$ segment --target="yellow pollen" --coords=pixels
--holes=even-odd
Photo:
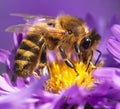
[[[51,75],[50,79],[46,81],[45,90],[52,92],[57,93],[63,89],[67,89],[68,88],[74,84],[77,84],[79,87],[84,86],[88,88],[88,89],[94,86],[94,82],[95,80],[92,76],[92,75],[94,68],[96,68],[91,62],[87,71],[86,70],[88,66],[88,65],[82,63],[78,63],[74,62],[74,64],[76,68],[76,69],[79,74],[80,75],[76,76],[76,71],[75,73],[74,69],[70,68],[64,63],[57,63],[53,62],[51,66],[49,66],[50,71],[50,75]]]

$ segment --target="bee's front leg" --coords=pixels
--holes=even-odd
[[[40,39],[40,41],[39,40],[40,54],[39,54],[39,60],[38,60],[39,61],[37,66],[36,72],[35,71],[33,73],[34,76],[38,78],[40,78],[40,75],[43,75],[43,70],[44,68],[47,68],[48,71],[49,71],[48,65],[47,65],[47,56],[46,56],[46,50],[47,50],[47,47],[45,43],[43,38]],[[38,73],[38,72],[40,72]],[[40,73],[40,74],[39,74]]]
[[[91,60],[92,62],[93,56],[93,50],[91,50],[90,55],[90,57],[87,63],[86,73],[88,71],[90,64]]]
[[[59,50],[61,55],[64,60],[64,61],[66,64],[68,66],[73,69],[74,69],[75,73],[76,71],[77,77],[79,74],[76,69],[74,64],[68,59],[66,54],[64,50],[61,46],[59,46]]]
[[[47,48],[45,43],[44,43],[41,48],[40,57],[40,63],[46,65],[47,63],[46,51],[46,47]]]
[[[75,41],[74,46],[75,51],[77,54],[78,61],[79,63],[82,59],[81,58],[81,52],[79,47],[77,43]]]

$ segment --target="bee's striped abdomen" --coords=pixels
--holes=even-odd
[[[30,35],[26,36],[26,38],[22,40],[22,42],[19,47],[16,53],[14,64],[14,72],[15,72],[17,76],[21,76],[23,77],[29,75],[36,67],[39,61],[40,49],[39,42],[41,37],[37,35]]]

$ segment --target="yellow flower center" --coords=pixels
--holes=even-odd
[[[74,69],[70,68],[64,63],[57,63],[53,62],[51,66],[49,66],[50,70],[50,74],[51,76],[49,80],[47,80],[45,88],[45,90],[52,92],[57,93],[63,89],[67,89],[68,88],[74,84],[77,84],[79,87],[84,86],[88,88],[93,87],[94,85],[95,78],[92,77],[92,74],[95,67],[91,62],[89,66],[89,68],[88,65],[82,63],[78,63],[74,62],[74,64],[76,68],[76,69],[79,74],[80,75],[76,76],[76,71],[75,73]],[[86,72],[87,66],[88,68],[88,69]]]

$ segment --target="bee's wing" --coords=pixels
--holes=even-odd
[[[20,33],[27,32],[32,25],[28,24],[17,24],[19,25],[14,25],[7,28],[5,31],[10,32],[16,32]]]
[[[9,15],[15,16],[27,18],[33,18],[37,17],[49,19],[54,19],[54,17],[48,16],[38,15],[26,14],[17,13],[13,13]]]
[[[25,21],[29,24],[34,24],[39,22],[43,22],[44,20],[44,22],[49,20],[54,19],[54,17],[48,16],[39,15],[25,14],[13,13],[15,14],[9,14],[13,16],[23,17]]]

